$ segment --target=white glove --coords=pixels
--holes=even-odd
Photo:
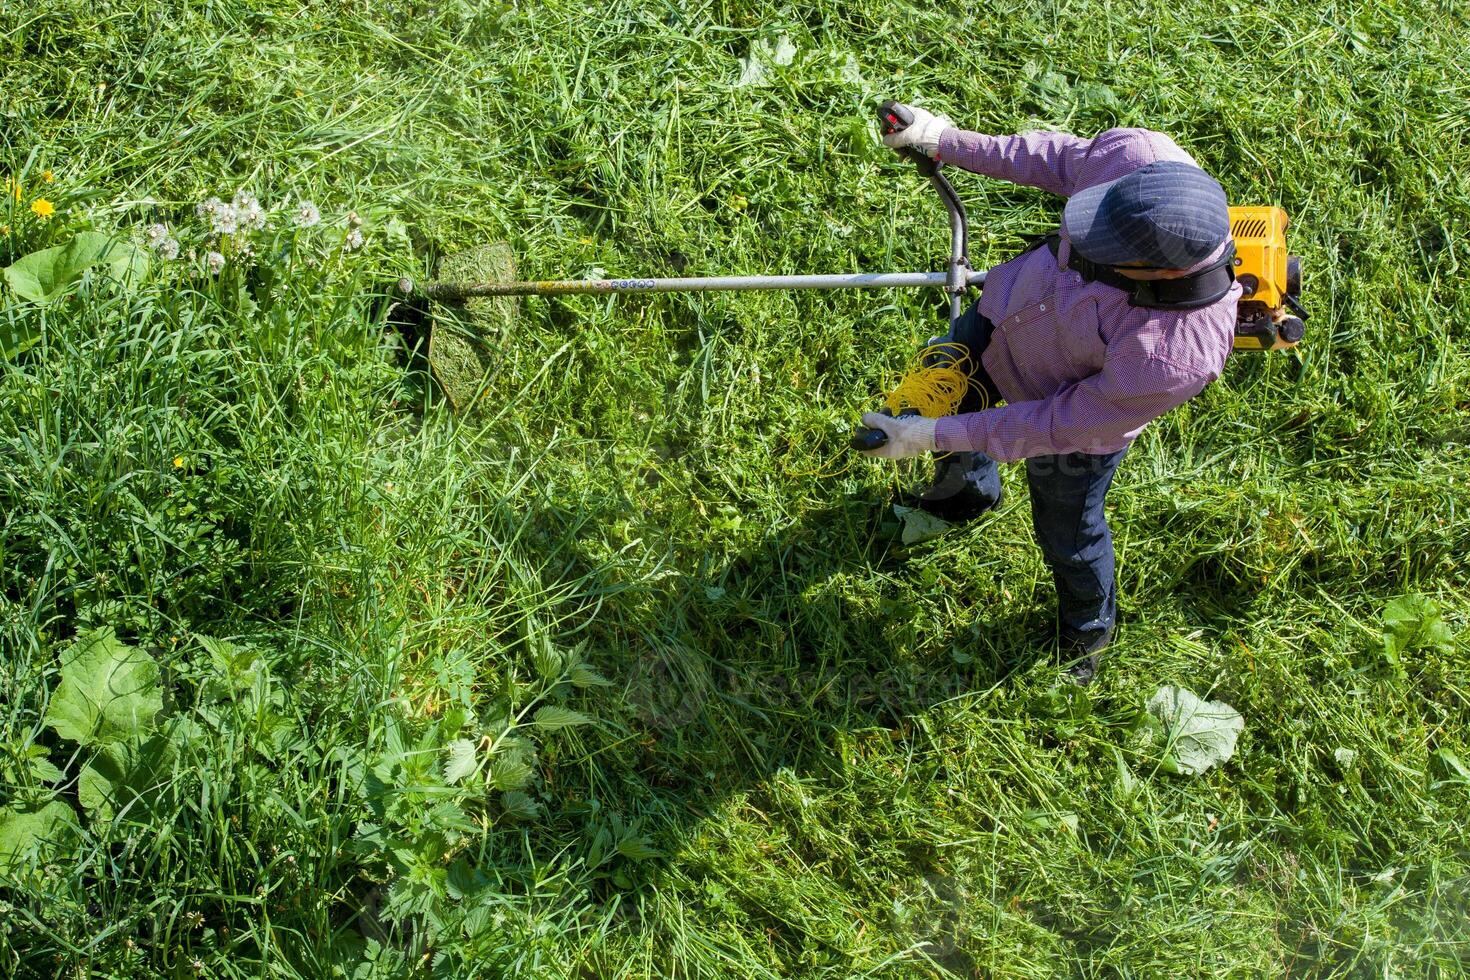
[[[863,454],[873,458],[900,459],[918,456],[937,451],[935,436],[937,420],[916,415],[895,417],[874,412],[863,414],[862,421],[865,426],[883,431],[888,437],[887,443],[876,449],[867,451]]]
[[[923,109],[904,104],[900,104],[913,116],[914,122],[901,131],[881,136],[884,145],[895,150],[911,147],[931,158],[937,155],[941,136],[946,129],[954,128],[954,124],[945,116],[933,114]]]

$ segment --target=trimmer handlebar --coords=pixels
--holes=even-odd
[[[963,310],[963,297],[968,285],[969,265],[967,257],[968,245],[968,230],[967,215],[962,202],[943,173],[941,164],[911,147],[904,147],[895,151],[902,157],[912,162],[921,175],[927,178],[940,196],[948,212],[952,236],[947,289],[950,295],[950,332],[943,340],[953,336],[954,325]],[[877,112],[881,132],[885,135],[901,132],[914,123],[914,118],[906,105],[889,99],[880,105]],[[852,448],[859,451],[870,451],[886,444],[887,436],[880,430],[857,427],[850,441]]]
[[[889,99],[881,104],[877,112],[881,131],[884,136],[902,132],[914,123],[914,116],[904,104]],[[938,163],[909,146],[895,150],[902,157],[913,162],[923,176],[932,177],[938,173]]]

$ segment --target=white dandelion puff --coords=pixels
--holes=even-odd
[[[163,223],[154,223],[146,228],[146,236],[151,246],[157,248],[168,239],[168,229]]]
[[[206,256],[205,261],[209,270],[216,273],[222,270],[226,261],[224,255],[217,251],[209,251]]]
[[[302,201],[293,219],[295,225],[300,228],[310,228],[320,223],[321,219],[320,211],[315,203],[310,201]]]
[[[237,192],[231,206],[236,216],[239,226],[246,230],[262,230],[266,225],[267,217],[264,209],[257,198],[246,191],[242,190]]]
[[[213,218],[220,210],[226,206],[218,197],[211,197],[197,205],[196,212],[200,218]]]
[[[359,228],[354,227],[349,231],[343,244],[343,250],[348,252],[355,251],[363,246],[364,242],[364,236]]]
[[[211,214],[211,229],[218,234],[233,234],[239,229],[239,216],[231,205],[221,203],[220,207]]]
[[[167,237],[155,246],[157,254],[167,261],[171,261],[177,259],[180,253],[180,244],[177,239],[171,237]]]

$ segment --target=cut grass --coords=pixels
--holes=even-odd
[[[1,808],[60,798],[79,815],[76,846],[3,873],[0,973],[111,976],[368,976],[1461,976],[1470,955],[1466,745],[1470,290],[1463,279],[1470,206],[1463,8],[1453,4],[1002,3],[978,12],[882,0],[779,8],[742,3],[352,5],[59,0],[40,9],[0,7],[0,139],[9,168],[54,168],[60,221],[186,224],[198,200],[248,185],[272,204],[300,196],[367,217],[371,250],[321,279],[282,278],[266,311],[222,290],[154,282],[41,311],[8,304],[5,322],[45,320],[44,340],[0,375]],[[1220,383],[1146,431],[1123,464],[1113,496],[1125,625],[1100,683],[1086,694],[1061,687],[1032,644],[1052,601],[1014,472],[1004,510],[978,527],[904,550],[884,509],[894,471],[848,459],[841,433],[942,317],[935,297],[893,293],[529,299],[497,347],[478,416],[451,418],[388,331],[385,284],[483,240],[508,240],[526,277],[937,269],[945,250],[942,211],[911,172],[877,147],[867,119],[878,96],[921,96],[977,130],[1144,125],[1171,133],[1223,180],[1234,201],[1285,206],[1313,315],[1301,355],[1234,358]],[[102,821],[77,808],[77,757],[42,721],[64,649],[79,631],[108,625],[164,666],[170,717],[196,726],[153,807]],[[1247,720],[1236,759],[1194,781],[1166,775],[1133,724],[1148,695],[1167,682],[1230,702]],[[1056,219],[1056,200],[962,174],[978,264],[997,261]],[[267,664],[269,699],[222,718],[208,697],[212,666],[197,634],[235,638]],[[1389,662],[1382,610],[1404,593],[1431,596],[1460,637]],[[496,740],[495,787],[444,778],[453,740]],[[797,55],[756,86],[736,86],[752,47],[787,36]],[[595,724],[511,733],[547,699],[595,716]],[[560,683],[574,648],[613,685]],[[22,764],[33,745],[65,774],[53,785]]]

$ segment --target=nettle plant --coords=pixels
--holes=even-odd
[[[347,848],[360,861],[360,878],[375,883],[368,934],[390,925],[404,931],[413,949],[451,951],[458,939],[473,939],[493,928],[505,928],[507,882],[493,856],[495,832],[540,820],[544,793],[540,743],[570,729],[597,724],[593,718],[570,705],[594,689],[610,687],[610,682],[584,661],[582,647],[561,647],[529,621],[523,627],[523,646],[529,650],[530,672],[508,668],[491,689],[477,696],[454,698],[425,723],[408,711],[383,716],[380,749],[362,760],[344,760],[345,780],[367,805],[368,818],[358,823]],[[616,874],[618,859],[643,860],[658,855],[636,822],[612,814],[589,823],[591,847],[587,871]]]

